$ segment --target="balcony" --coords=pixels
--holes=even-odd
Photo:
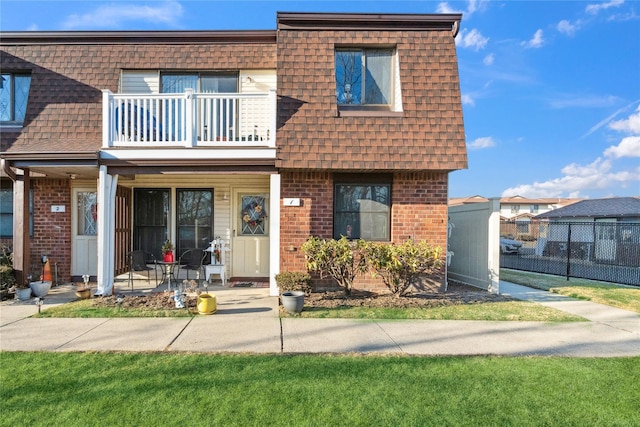
[[[256,147],[275,148],[276,122],[276,95],[274,90],[264,93],[197,93],[187,89],[186,93],[170,94],[114,94],[107,90],[103,90],[103,149],[124,147],[147,148],[169,147],[174,148],[209,147],[231,148],[246,147]]]

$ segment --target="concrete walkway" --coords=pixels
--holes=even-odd
[[[349,353],[427,355],[540,355],[582,357],[640,356],[640,317],[635,313],[539,291],[501,281],[501,292],[520,299],[528,300],[584,317],[590,321],[559,323],[489,321],[373,320],[278,318],[278,297],[270,297],[267,289],[214,287],[211,291],[217,295],[218,309],[215,315],[180,318],[39,319],[28,317],[37,312],[34,302],[5,301],[0,306],[0,351],[128,351],[266,353]],[[74,299],[72,288],[57,287],[45,299],[45,308]]]

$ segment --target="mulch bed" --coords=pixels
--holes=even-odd
[[[319,308],[355,307],[406,308],[414,307],[425,308],[466,304],[474,304],[490,302],[512,301],[514,299],[506,296],[493,294],[477,288],[460,284],[450,283],[447,292],[425,292],[409,294],[402,297],[395,297],[389,294],[354,290],[350,296],[346,296],[342,290],[321,292],[315,292],[305,298],[305,306]],[[121,303],[123,308],[175,309],[175,302],[173,298],[173,293],[161,292],[142,295],[126,295]],[[114,307],[118,305],[116,296],[110,296],[92,299],[94,306],[107,306]],[[197,303],[197,296],[189,296],[186,302],[187,308],[195,308]]]
[[[305,306],[321,308],[356,307],[399,308],[408,308],[412,307],[423,308],[468,304],[475,304],[491,302],[514,301],[511,297],[493,294],[478,288],[461,284],[449,283],[447,292],[425,292],[409,294],[401,297],[396,297],[390,294],[379,294],[354,290],[350,296],[345,296],[343,291],[337,291],[317,293],[313,293],[305,298]]]

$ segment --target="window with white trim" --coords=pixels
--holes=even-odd
[[[400,85],[396,51],[392,48],[336,48],[335,55],[336,99],[338,106],[341,110],[368,110],[401,111],[400,102]]]

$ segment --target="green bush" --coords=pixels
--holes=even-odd
[[[311,277],[308,273],[302,272],[284,272],[276,274],[275,279],[281,293],[289,291],[303,291],[308,296],[311,292],[312,287],[311,284]]]
[[[438,271],[443,266],[442,249],[436,246],[431,246],[425,241],[414,242],[413,240],[408,240],[400,245],[376,242],[368,242],[365,247],[366,259],[373,272],[374,277],[380,276],[388,289],[396,296],[402,296],[410,286],[417,285],[424,276]]]
[[[361,240],[352,242],[343,236],[339,240],[331,239],[323,239],[316,237],[311,237],[302,245],[302,249],[305,254],[307,268],[312,271],[319,271],[322,279],[327,276],[332,278],[343,288],[346,295],[350,295],[356,275],[366,271],[366,261],[361,250],[364,246],[365,242]]]
[[[8,247],[2,247],[0,250],[0,290],[5,290],[14,285],[16,281],[13,270],[13,255],[11,249]]]

